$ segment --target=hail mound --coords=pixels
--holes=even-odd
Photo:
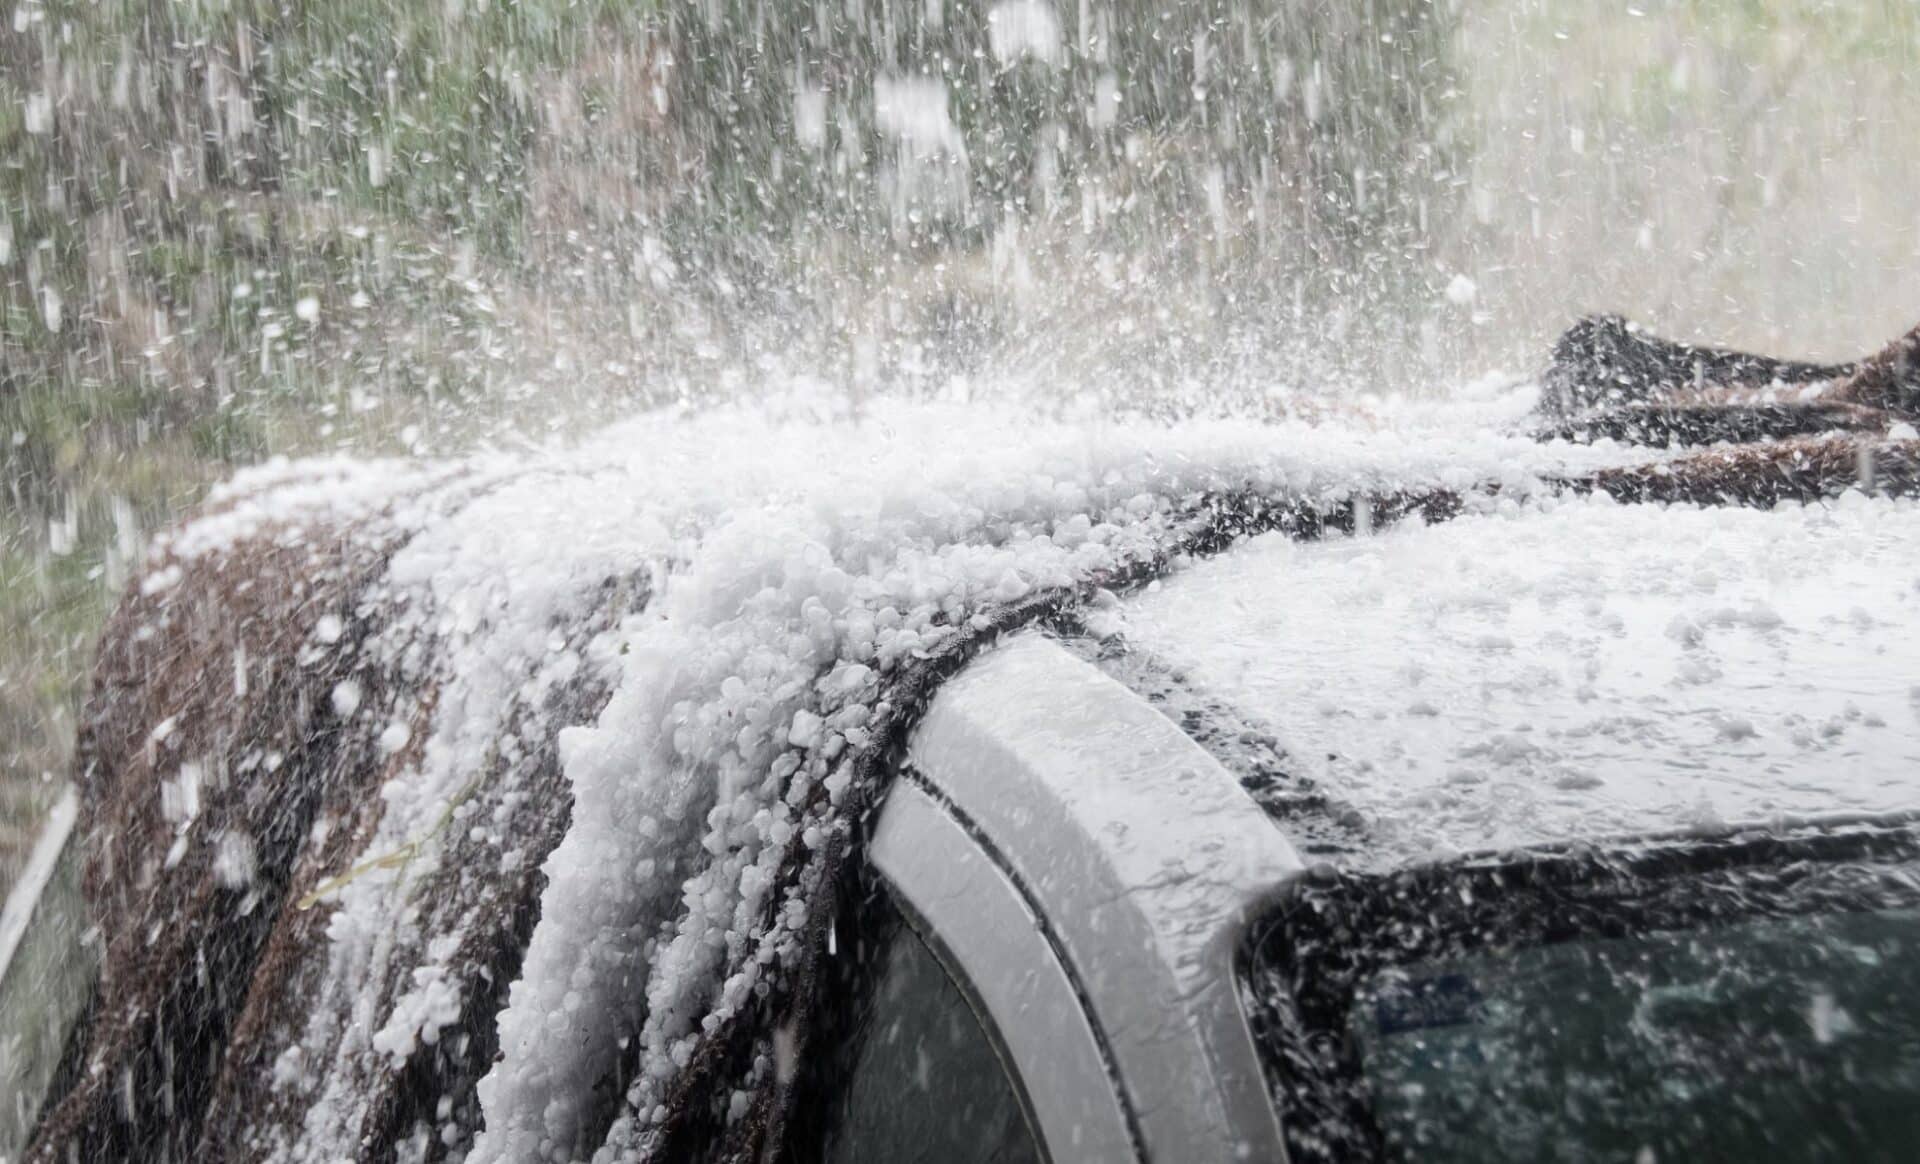
[[[585,446],[433,464],[319,462],[257,470],[220,492],[204,516],[163,541],[109,633],[88,741],[95,897],[112,896],[129,947],[108,959],[82,1079],[43,1123],[40,1158],[105,1147],[206,1158],[329,1160],[376,1151],[477,1161],[646,1159],[672,1149],[666,1129],[690,1069],[793,971],[820,884],[794,873],[844,839],[877,727],[900,722],[900,676],[1003,609],[1161,559],[1202,497],[1251,493],[1313,509],[1372,494],[1497,484],[1507,505],[1547,474],[1620,462],[1622,454],[1451,429],[1427,409],[1360,430],[1218,422],[1068,425],[965,409],[887,404],[858,419],[720,412],[629,421]],[[743,1119],[779,1065],[760,1031],[716,1086],[723,1118]],[[191,1070],[136,1051],[172,1037],[185,1020],[201,1033]],[[245,710],[266,701],[281,710],[271,739]]]

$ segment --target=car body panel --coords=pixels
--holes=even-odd
[[[1341,863],[1381,869],[1468,853],[1781,817],[1901,811],[1920,801],[1920,659],[1911,646],[1920,618],[1912,565],[1920,545],[1920,506],[1854,495],[1830,505],[1756,510],[1618,505],[1601,498],[1498,507],[1428,527],[1408,522],[1372,535],[1304,543],[1264,536],[1125,598],[1105,623],[1132,656],[1153,658],[1202,701],[1227,706],[1244,729],[1274,737],[1285,775],[1340,803],[1366,830]]]
[[[1111,1049],[1151,1160],[1284,1160],[1279,1131],[1237,993],[1234,958],[1247,922],[1302,865],[1291,846],[1229,773],[1151,705],[1044,635],[1027,632],[986,654],[941,689],[913,740],[909,761],[935,791],[965,817],[1049,923]]]
[[[12,1159],[24,1146],[65,1049],[72,1025],[87,1004],[96,970],[94,949],[84,940],[88,922],[80,891],[80,855],[74,832],[79,813],[76,793],[69,787],[54,806],[29,859],[0,913],[0,1097],[0,1160]]]
[[[923,924],[934,948],[982,1010],[1021,1086],[1030,1115],[1055,1164],[1125,1160],[1137,1155],[1135,1131],[1113,1082],[1112,1067],[1083,1006],[1081,997],[1019,889],[951,812],[913,779],[901,779],[892,791],[872,838],[870,858],[910,917]]]

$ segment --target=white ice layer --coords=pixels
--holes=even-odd
[[[1384,858],[1791,816],[1920,808],[1920,505],[1852,494],[1831,505],[1787,506],[1772,511],[1617,505],[1603,498],[1512,506],[1432,527],[1402,526],[1371,537],[1299,545],[1273,536],[1196,567],[1125,606],[1127,639],[1184,670],[1191,682],[1271,725],[1298,768],[1372,819]]]
[[[487,1125],[474,1160],[551,1158],[574,1138],[592,1083],[613,1065],[622,1029],[605,1018],[628,1003],[636,976],[647,982],[640,1076],[628,1097],[638,1117],[616,1125],[606,1160],[644,1144],[648,1120],[701,1034],[747,999],[766,966],[786,956],[805,904],[789,901],[772,933],[760,925],[784,842],[798,829],[811,845],[826,842],[826,829],[793,809],[814,782],[845,783],[835,763],[863,740],[872,709],[901,660],[932,647],[975,614],[1043,587],[1066,585],[1163,544],[1174,503],[1200,491],[1256,485],[1313,498],[1424,481],[1502,478],[1516,485],[1565,454],[1502,438],[1415,442],[1400,436],[1203,423],[1180,429],[1021,426],[963,410],[909,409],[878,416],[870,425],[814,429],[761,446],[764,457],[803,446],[809,464],[792,468],[790,489],[740,503],[714,524],[629,640],[619,687],[597,726],[563,736],[563,756],[575,793],[574,826],[551,858],[541,921],[500,1025],[506,1058],[481,1087]],[[684,884],[663,883],[654,872],[693,844],[709,858]]]
[[[361,1072],[391,1069],[453,1021],[471,986],[449,960],[461,934],[425,931],[410,889],[438,867],[447,834],[486,837],[510,866],[523,841],[456,807],[495,754],[540,736],[525,725],[547,693],[591,667],[614,684],[598,723],[560,736],[561,761],[574,798],[570,829],[547,861],[540,919],[500,1023],[502,1057],[480,1086],[485,1122],[472,1161],[563,1159],[579,1141],[592,1088],[636,1039],[641,1069],[603,1158],[620,1159],[644,1147],[655,1108],[701,1036],[744,1002],[768,968],[788,957],[807,903],[769,901],[785,842],[823,843],[840,822],[797,809],[817,785],[840,797],[846,766],[901,665],[993,607],[1146,555],[1167,542],[1179,508],[1203,491],[1245,488],[1330,503],[1362,490],[1498,482],[1522,496],[1541,472],[1633,459],[1620,451],[1543,446],[1421,407],[1352,429],[1205,420],[1184,425],[1066,424],[983,410],[879,402],[859,418],[736,412],[650,416],[612,427],[586,447],[491,455],[444,466],[320,464],[263,469],[225,492],[221,509],[168,543],[186,557],[265,532],[285,542],[345,521],[399,542],[384,578],[368,596],[385,627],[367,649],[435,695],[431,704],[374,709],[349,699],[383,754],[412,757],[381,788],[383,816],[360,861],[418,844],[412,860],[356,878],[330,901],[326,987],[303,1017],[302,1054],[282,1057],[275,1079],[307,1112],[304,1135],[276,1147],[279,1159],[334,1159],[350,1153],[363,1116]],[[581,648],[562,633],[602,607],[607,579],[649,578],[653,602]],[[310,650],[345,649],[331,624]]]

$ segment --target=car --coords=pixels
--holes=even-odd
[[[1486,613],[1429,607],[1399,621],[1375,614],[1370,630],[1341,629],[1331,603],[1300,611],[1309,627],[1253,613],[1247,605],[1346,575],[1365,587],[1367,540],[1246,546],[1128,602],[1130,632],[1025,633],[991,651],[935,699],[873,833],[863,900],[838,942],[865,954],[845,962],[841,1026],[851,1036],[814,1084],[825,1159],[1289,1160],[1900,1159],[1920,1129],[1920,711],[1899,632],[1874,654],[1834,629],[1875,586],[1834,572],[1910,560],[1920,529],[1909,512],[1838,523],[1883,541],[1843,562],[1815,562],[1758,588],[1801,604],[1779,618],[1745,607],[1717,627],[1720,666],[1747,655],[1783,668],[1716,679],[1760,725],[1733,731],[1683,697],[1666,710],[1698,730],[1658,729],[1584,749],[1606,780],[1552,777],[1552,766],[1512,745],[1427,747],[1434,754],[1477,760],[1437,785],[1471,790],[1475,804],[1414,804],[1404,771],[1360,808],[1336,773],[1395,751],[1386,719],[1353,702],[1329,709],[1298,692],[1355,654],[1382,657],[1377,640],[1342,654],[1329,639],[1378,636],[1382,622],[1428,635],[1437,655]],[[1611,626],[1617,610],[1532,632],[1538,638],[1580,634],[1580,625],[1619,634],[1603,667],[1632,667],[1609,691],[1603,675],[1549,723],[1555,697],[1455,690],[1461,743],[1500,738],[1489,719],[1520,713],[1540,734],[1586,745],[1592,725],[1617,722],[1630,690],[1699,683],[1670,665],[1704,648],[1688,616],[1723,612],[1744,581],[1684,577],[1672,591],[1660,585],[1614,591],[1634,627]],[[1519,600],[1553,600],[1556,576],[1581,548],[1654,528],[1659,513],[1607,506],[1485,526],[1534,523],[1563,550]],[[1700,546],[1643,546],[1638,568],[1720,561],[1743,539],[1750,556],[1827,535],[1825,514],[1801,511],[1741,515],[1746,537]],[[1402,723],[1433,737],[1450,670],[1504,652],[1520,675],[1555,652],[1486,645],[1475,635],[1452,661],[1430,657]],[[1246,708],[1293,704],[1284,736],[1315,746],[1336,735],[1313,721],[1378,735],[1312,779],[1281,775],[1290,766],[1269,727]],[[1472,522],[1398,538],[1487,550]],[[1878,609],[1913,617],[1912,579],[1895,570]],[[1857,661],[1841,689],[1803,698],[1805,663],[1823,685],[1844,655]],[[1249,683],[1247,664],[1275,650],[1288,661]],[[1537,812],[1498,803],[1503,797],[1557,802]],[[1460,581],[1456,594],[1485,593],[1481,577]],[[1511,847],[1472,848],[1472,840],[1518,840]],[[1576,643],[1562,662],[1593,661]]]
[[[799,962],[791,1009],[743,1007],[739,1042],[716,1020],[713,1058],[682,1062],[689,1157],[746,1123],[792,1160],[1313,1160],[1705,1155],[1766,1143],[1770,1158],[1893,1157],[1915,1041],[1898,1006],[1909,953],[1920,764],[1910,653],[1920,515],[1911,499],[1870,496],[1852,446],[1784,443],[1598,471],[1525,500],[1497,487],[1319,502],[1202,494],[1181,537],[1067,592],[1023,590],[903,671],[899,747],[871,732],[880,801],[851,803],[849,842],[845,868],[800,905],[813,958]],[[273,1155],[223,1128],[310,1145],[305,1117],[345,1110],[354,1153],[464,1151],[482,1115],[477,1085],[514,1047],[500,1032],[551,900],[539,867],[568,823],[558,733],[603,716],[610,673],[579,666],[594,631],[645,609],[648,589],[553,571],[593,596],[580,625],[516,638],[568,666],[523,689],[561,712],[517,730],[527,775],[495,801],[420,797],[432,831],[367,859],[369,778],[404,768],[418,734],[376,698],[413,699],[355,654],[375,611],[352,587],[381,567],[392,543],[355,543],[277,502],[268,532],[229,558],[177,558],[137,585],[110,636],[86,752],[106,845],[89,866],[89,904],[150,925],[76,924],[73,848],[52,835],[7,910],[9,943],[84,984],[103,946],[110,964],[90,1005],[84,985],[7,1036],[15,1116],[0,1150],[107,1160],[200,1143]],[[300,1103],[309,1052],[288,1001],[333,971],[320,901],[361,877],[374,911],[331,918],[389,924],[391,904],[458,915],[458,956],[381,968],[397,985],[349,1016],[368,1055],[324,1080],[331,1109]],[[556,1085],[544,1110],[592,1108],[611,1123],[636,1061],[621,1017],[577,998],[524,1013],[606,1042],[612,1069]],[[246,627],[296,663],[250,721],[248,651],[226,642]],[[455,817],[439,860],[384,899],[378,873],[399,870]],[[235,780],[165,756],[185,738],[196,756],[233,748]],[[0,970],[0,998],[30,996],[43,981],[18,957]],[[1880,477],[1909,493],[1910,449],[1887,442]],[[338,795],[347,814],[298,816],[281,800]],[[500,527],[479,507],[441,546]],[[779,1095],[763,1108],[726,1056]],[[347,480],[379,512],[390,482]],[[295,478],[302,493],[333,498],[344,486]],[[1854,1089],[1804,1086],[1816,1066]],[[265,731],[293,742],[267,756]]]
[[[1920,1037],[1909,999],[1920,975],[1920,820],[1902,812],[1697,828],[1680,835],[1550,845],[1401,866],[1371,858],[1350,869],[1328,860],[1327,832],[1287,826],[1315,815],[1353,823],[1317,797],[1283,794],[1258,764],[1230,766],[1217,754],[1247,737],[1142,680],[1139,647],[1116,670],[1087,639],[1029,631],[993,648],[940,691],[915,737],[835,928],[830,1011],[788,1141],[791,1158],[853,1161],[1531,1159],[1630,1156],[1730,1158],[1736,1148],[1765,1148],[1770,1159],[1894,1159],[1911,1138]],[[1682,1079],[1696,1094],[1656,1103]],[[1591,1107],[1562,1108],[1583,1087]]]
[[[1234,778],[1152,706],[1047,636],[1030,633],[998,647],[945,687],[932,706],[873,831],[869,861],[835,935],[832,1031],[804,1083],[818,1101],[802,1103],[789,1147],[799,1159],[1067,1160],[1186,1159],[1278,1158],[1278,1129],[1233,982],[1240,930],[1272,889],[1303,869],[1289,846]],[[31,908],[39,883],[26,881],[8,911],[40,918],[36,941],[64,943],[77,961],[85,953],[70,909]],[[51,1055],[16,1094],[30,1106],[50,1082]],[[10,975],[6,988],[18,995],[23,977]]]

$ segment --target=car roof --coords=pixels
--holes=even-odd
[[[1472,852],[1736,823],[1920,809],[1920,505],[1853,494],[1833,504],[1758,510],[1617,504],[1602,498],[1519,505],[1505,502],[1430,528],[1413,521],[1366,536],[1305,543],[1264,536],[1124,600],[1101,624],[1116,671],[1139,688],[1145,675],[1231,724],[1218,738],[1271,738],[1275,765],[1325,800],[1319,814],[1357,823],[1342,863],[1378,868]]]
[[[936,796],[1023,889],[1099,1024],[1150,1159],[1279,1158],[1279,1132],[1235,990],[1235,962],[1246,925],[1303,866],[1293,848],[1232,774],[1145,701],[1045,634],[1027,631],[997,645],[941,688],[910,743],[906,780]],[[897,871],[903,856],[878,843],[876,855]]]

